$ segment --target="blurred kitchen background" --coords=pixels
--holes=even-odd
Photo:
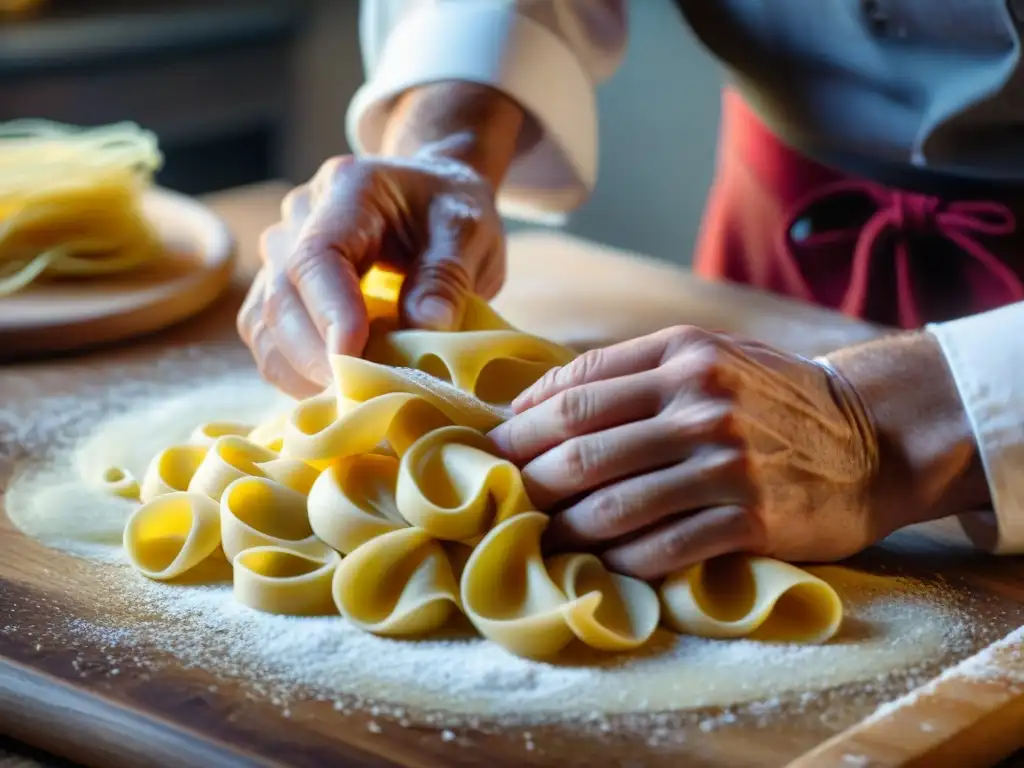
[[[83,125],[131,119],[157,132],[168,157],[161,184],[195,195],[272,178],[305,181],[326,156],[345,152],[344,111],[363,77],[357,34],[358,0],[0,0],[0,65],[0,120],[36,116]],[[688,263],[713,165],[720,72],[685,27],[672,0],[630,0],[632,39],[625,65],[601,91],[601,165],[599,185],[591,201],[571,218],[565,229],[583,237],[681,263]]]

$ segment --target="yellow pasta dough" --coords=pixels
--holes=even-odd
[[[547,659],[575,641],[609,653],[643,647],[661,624],[678,632],[721,638],[747,637],[773,641],[822,642],[836,634],[843,609],[833,588],[807,571],[766,558],[737,556],[716,559],[674,575],[658,586],[609,572],[595,555],[568,553],[545,558],[539,542],[549,519],[531,503],[518,468],[497,454],[486,433],[503,420],[507,403],[550,368],[573,359],[570,351],[512,328],[481,300],[471,300],[458,330],[450,332],[395,330],[397,280],[372,271],[363,282],[374,321],[366,359],[332,356],[333,386],[256,428],[224,421],[200,425],[186,444],[167,448],[149,466],[139,492],[144,503],[125,528],[125,545],[133,566],[150,578],[174,578],[220,548],[233,566],[235,597],[254,610],[301,614],[336,612],[366,631],[389,636],[417,636],[440,629],[461,611],[482,636],[521,656]]]
[[[726,638],[747,637],[764,640],[811,643],[825,641],[836,633],[842,620],[842,604],[831,585],[802,569],[770,558],[733,555],[719,558],[693,567],[667,578],[660,589],[665,622],[676,631],[707,637]]]
[[[155,580],[169,580],[180,576],[196,566],[216,551],[220,543],[220,525],[218,505],[206,496],[188,492],[173,492],[162,495],[138,508],[127,521],[123,538],[125,550],[130,563],[142,574]]]
[[[258,546],[241,551],[233,560],[233,596],[239,603],[263,612],[294,615],[324,615],[336,612],[332,592],[333,576],[340,560],[337,553],[329,550],[320,558],[304,555],[278,546]]]
[[[274,546],[305,555],[322,558],[328,554],[330,548],[314,535],[310,524],[304,495],[265,477],[245,476],[231,483],[223,493],[220,504],[220,524],[223,550],[228,559],[233,561],[244,550],[255,547]]]
[[[109,493],[130,500],[139,500],[141,491],[140,485],[130,471],[122,467],[109,467],[104,472],[101,479],[103,485]]]
[[[426,532],[417,528],[407,527],[383,534],[365,543],[343,559],[334,576],[333,593],[338,610],[352,623],[368,631],[387,636],[421,635],[442,627],[459,605],[459,588],[444,549]]]

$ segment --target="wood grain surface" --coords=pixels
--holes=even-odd
[[[1019,731],[1024,663],[1017,643],[995,652],[985,676],[953,672],[882,717],[868,718],[893,693],[880,688],[875,694],[838,689],[805,706],[781,704],[772,720],[743,715],[711,730],[700,726],[713,709],[669,722],[675,736],[670,745],[651,745],[637,729],[612,717],[612,730],[598,737],[566,725],[533,726],[528,741],[520,729],[492,727],[485,722],[461,729],[448,741],[426,720],[404,725],[376,716],[374,729],[365,710],[342,712],[315,698],[296,702],[286,712],[265,697],[254,695],[248,681],[189,667],[155,649],[136,649],[132,658],[113,658],[109,648],[69,632],[67,618],[88,619],[119,614],[119,596],[109,590],[109,568],[57,554],[21,536],[0,516],[0,731],[80,764],[107,767],[152,765],[441,766],[481,765],[751,765],[896,765],[990,765],[1024,741]],[[730,286],[703,284],[684,272],[555,235],[537,234],[513,239],[509,285],[497,303],[510,320],[529,330],[585,348],[677,323],[693,322],[742,332],[810,355],[876,335],[878,330],[808,306],[799,306]],[[0,415],[39,394],[73,394],[98,385],[117,365],[145,365],[186,344],[211,345],[244,359],[234,341],[233,316],[254,267],[257,232],[273,220],[283,187],[272,185],[212,198],[210,203],[228,222],[241,244],[240,270],[228,298],[192,321],[139,341],[78,356],[4,367],[0,372]],[[946,523],[903,532],[855,560],[865,570],[943,579],[975,606],[985,629],[967,655],[1024,623],[1024,572],[1018,559],[985,557],[966,548],[954,525]],[[0,421],[1,490],[17,466],[45,443],[45,420],[26,438]],[[928,660],[917,673],[922,682],[939,675],[962,659],[946,655]]]

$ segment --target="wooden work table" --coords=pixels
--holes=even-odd
[[[32,653],[16,636],[0,634],[0,731],[21,740],[0,740],[0,768],[69,764],[21,746],[25,741],[88,765],[139,765],[141,755],[175,755],[180,764],[254,765],[254,754],[289,755],[289,740],[312,739],[320,756],[355,765],[421,765],[472,764],[465,749],[450,763],[434,738],[429,745],[415,732],[399,735],[380,747],[361,742],[350,748],[324,739],[348,739],[330,729],[306,732],[255,702],[245,705],[254,725],[246,732],[228,715],[234,702],[219,701],[188,691],[192,676],[184,674],[170,688],[155,680],[144,687],[119,678],[79,680],[68,671],[66,654]],[[682,322],[738,332],[809,355],[877,336],[879,330],[826,311],[727,285],[704,283],[687,272],[556,234],[532,232],[511,238],[509,283],[495,304],[510,320],[526,330],[581,347],[596,346]],[[1022,663],[1008,654],[1007,678],[978,683],[956,679],[878,723],[849,727],[806,759],[805,765],[841,765],[844,753],[864,754],[878,761],[857,764],[975,765],[961,760],[967,755],[992,762],[1018,746],[1005,719],[1021,716],[1024,697],[1011,682]],[[211,196],[208,201],[237,234],[240,251],[238,273],[229,296],[204,315],[165,332],[113,348],[18,366],[16,372],[44,387],[73,390],[76,374],[128,357],[146,361],[166,349],[188,343],[235,343],[234,315],[259,261],[255,250],[259,232],[275,220],[284,185],[268,184]],[[1024,602],[1024,569],[1018,561],[971,557],[957,548],[953,529],[942,528],[909,535],[885,551],[920,555],[922,567],[941,568],[1015,604]],[[30,564],[40,562],[44,548],[20,536],[0,514],[0,631],[7,610],[30,622],[32,606],[56,605],[70,595],[70,586],[59,588],[28,573]],[[715,759],[702,759],[701,764],[777,764],[814,748],[823,737],[805,737],[796,752],[773,752],[772,739],[737,733],[731,742],[719,740]],[[46,552],[47,561],[65,583],[89,596],[91,564]],[[481,737],[473,755],[502,764],[527,764],[506,753],[499,737]],[[923,706],[944,714],[938,731],[907,733]],[[12,397],[0,370],[0,410]],[[11,474],[0,457],[0,492]],[[595,750],[593,765],[607,758]]]

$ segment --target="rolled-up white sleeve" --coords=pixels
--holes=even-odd
[[[960,519],[965,531],[977,545],[1001,554],[1024,554],[1024,302],[950,322],[932,325],[927,328],[938,340],[948,362],[972,425],[986,473],[993,508],[962,515]]]
[[[553,220],[580,205],[592,190],[597,177],[598,135],[595,87],[617,69],[625,50],[626,22],[624,0],[362,0],[359,32],[368,79],[350,104],[347,119],[349,142],[357,154],[379,153],[387,117],[398,95],[413,87],[441,81],[467,81],[491,86],[512,98],[528,112],[541,131],[541,139],[515,158],[497,199],[504,214],[524,219]]]

